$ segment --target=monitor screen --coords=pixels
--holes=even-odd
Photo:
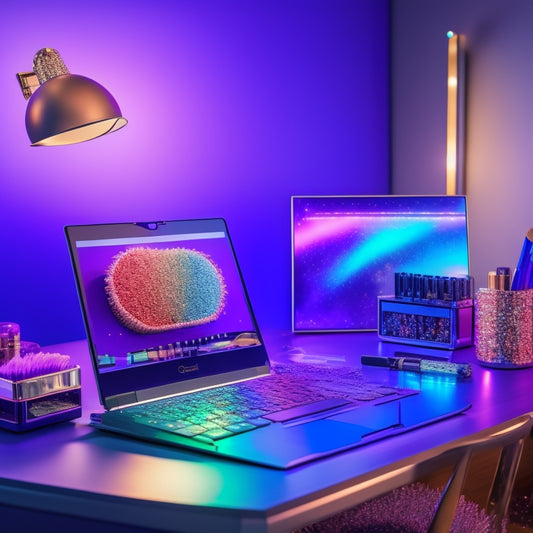
[[[292,198],[292,292],[293,332],[377,330],[378,296],[394,295],[394,273],[398,272],[461,277],[469,274],[469,264],[466,198],[462,196],[296,196]]]

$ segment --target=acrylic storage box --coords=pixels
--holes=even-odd
[[[378,302],[378,335],[380,339],[387,341],[435,348],[452,349],[473,345],[474,325],[474,307],[472,298],[454,301],[425,301],[391,297],[379,297]]]
[[[16,381],[0,378],[0,428],[20,432],[62,421],[70,420],[81,416],[81,391],[80,368],[76,366],[71,368],[57,372]]]

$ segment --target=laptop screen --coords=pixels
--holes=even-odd
[[[225,223],[221,218],[170,222],[69,226],[65,229],[68,239],[93,360],[102,401],[108,407],[175,393],[268,372],[267,355],[253,315]]]
[[[300,196],[292,198],[292,277],[293,331],[308,331],[376,330],[378,313],[377,296],[394,295],[394,272],[401,272],[460,277],[468,275],[469,267],[466,197],[458,196],[342,196],[310,197]]]

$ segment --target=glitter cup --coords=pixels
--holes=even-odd
[[[533,289],[516,291],[508,291],[482,288],[477,291],[475,301],[475,333],[476,355],[482,365],[500,368],[525,368],[533,366]]]

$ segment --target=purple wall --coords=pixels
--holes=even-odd
[[[23,3],[9,2],[0,4],[2,102],[0,106],[0,220],[2,232],[0,319],[20,322],[23,338],[46,344],[84,336],[63,230],[65,224],[221,216],[227,218],[261,327],[290,327],[290,195],[388,193],[388,0],[213,0],[138,2],[92,0],[86,3],[52,0],[45,2],[30,0]],[[30,148],[24,127],[25,102],[16,83],[15,72],[31,70],[34,52],[45,46],[57,48],[71,72],[94,78],[114,94],[130,124],[116,134],[79,145],[51,148]]]
[[[516,267],[525,234],[533,224],[532,202],[533,194],[533,154],[532,145],[533,93],[532,59],[533,55],[533,3],[529,0],[438,0],[393,0],[391,4],[392,155],[391,164],[393,192],[400,194],[432,194],[445,192],[446,110],[446,32],[450,29],[465,35],[467,54],[466,85],[466,112],[465,181],[469,208],[470,244],[472,271],[478,287],[487,287],[487,272],[501,266]]]

